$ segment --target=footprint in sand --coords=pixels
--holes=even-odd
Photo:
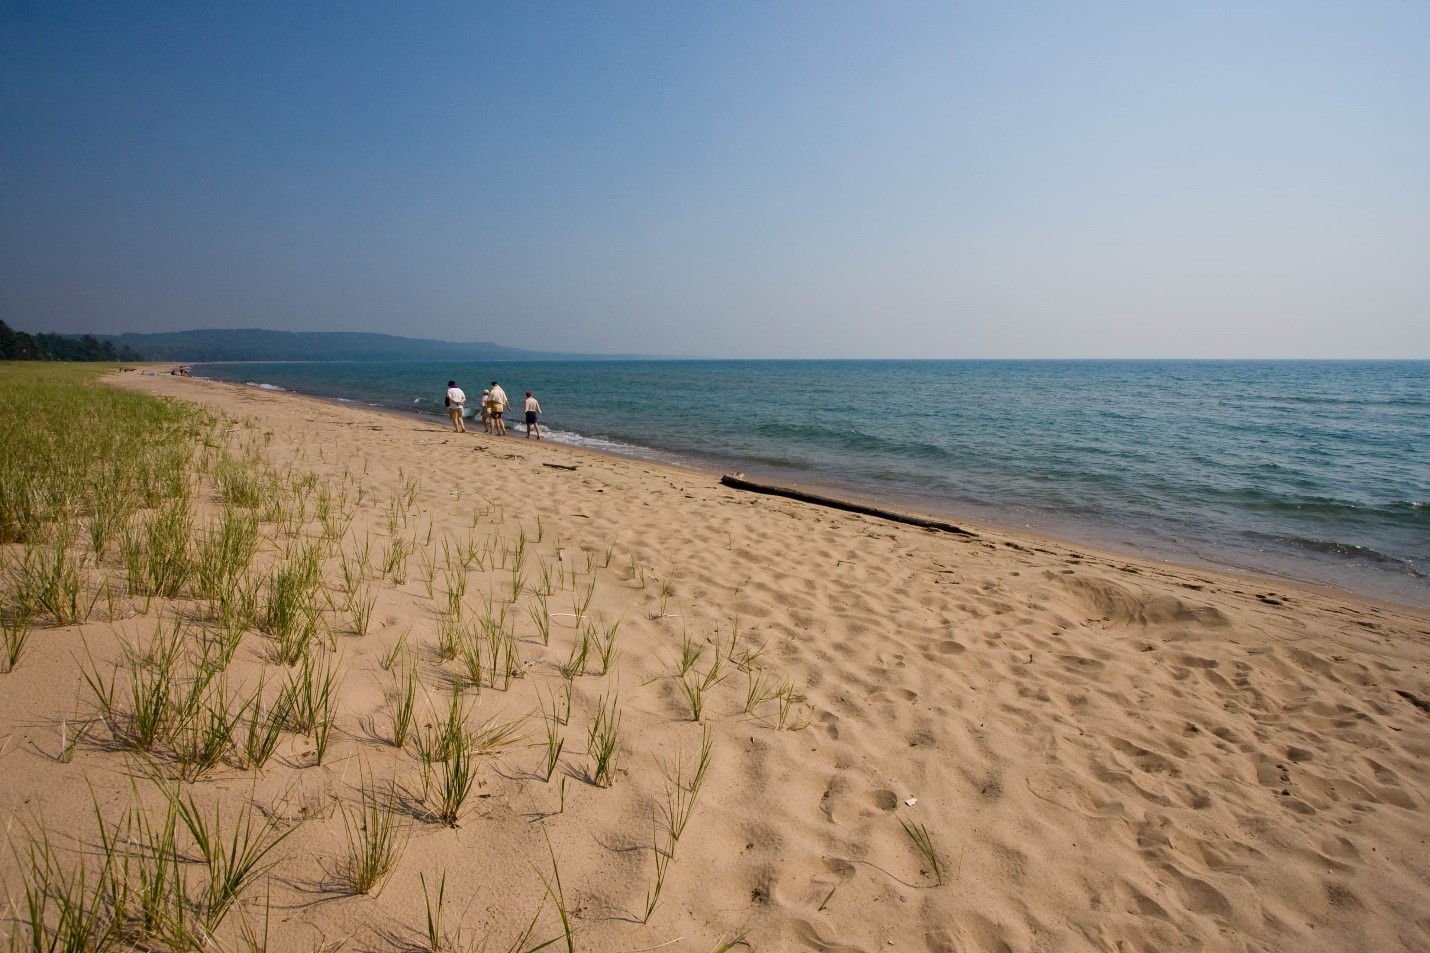
[[[896,810],[898,803],[898,798],[896,793],[891,790],[884,789],[872,792],[871,797],[871,802],[873,806],[881,810],[888,811]]]

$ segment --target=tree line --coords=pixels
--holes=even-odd
[[[89,334],[76,336],[48,333],[32,334],[12,329],[0,319],[0,360],[74,361],[79,362],[139,362],[145,358],[128,346],[117,347],[111,342],[101,340]]]

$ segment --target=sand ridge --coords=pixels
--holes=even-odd
[[[297,828],[280,846],[272,880],[272,949],[397,949],[421,944],[423,889],[446,873],[448,921],[503,950],[541,901],[554,850],[580,950],[710,950],[748,930],[742,948],[761,950],[1251,950],[1430,949],[1425,760],[1430,750],[1430,615],[1312,587],[1170,566],[982,526],[968,539],[723,488],[712,475],[512,437],[455,434],[431,422],[234,385],[125,374],[116,383],[207,404],[250,423],[235,438],[265,433],[264,454],[333,488],[364,486],[341,547],[389,542],[393,499],[411,500],[396,530],[435,560],[443,542],[529,540],[528,588],[513,608],[523,675],[475,700],[474,721],[524,718],[525,743],[484,759],[469,812],[455,829],[411,815],[409,847],[380,895],[348,897],[337,886],[344,818],[364,771],[417,789],[415,759],[386,743],[393,679],[380,660],[405,633],[419,656],[425,720],[438,718],[461,667],[434,655],[443,573],[429,597],[414,553],[406,583],[376,582],[373,630],[335,636],[342,700],[331,752],[314,767],[308,739],[288,735],[273,765],[258,773],[226,765],[192,787],[198,799],[246,799]],[[117,812],[134,798],[159,804],[132,761],[96,735],[59,762],[57,725],[87,705],[76,659],[118,657],[121,638],[142,642],[155,622],[132,606],[124,618],[39,632],[22,667],[0,679],[0,810],[26,824],[36,817],[67,846],[92,844],[94,810]],[[611,671],[593,659],[575,679],[563,755],[550,783],[542,779],[542,716],[578,637],[579,592],[591,584],[587,619],[621,623]],[[689,764],[709,728],[712,763],[649,923],[640,923],[654,874],[652,835],[672,765]],[[615,783],[592,786],[585,734],[604,699],[619,698],[621,723]],[[695,723],[677,672],[685,645],[702,649],[690,672],[700,676],[731,640],[749,673],[730,660]],[[527,617],[539,565],[572,580],[551,594],[548,646]],[[252,632],[237,654],[235,682],[282,676]],[[472,571],[468,602],[501,604],[509,571]],[[928,831],[942,866],[942,884],[899,822]],[[789,691],[745,712],[752,677]],[[0,881],[15,896],[16,858],[3,858]],[[537,930],[543,940],[555,929],[549,910]]]

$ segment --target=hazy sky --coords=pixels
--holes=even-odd
[[[1400,2],[842,2],[468,2],[0,3],[0,318],[25,331],[147,331],[221,327],[375,331],[545,349],[742,357],[1430,357],[1430,2]]]

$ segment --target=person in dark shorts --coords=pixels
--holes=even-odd
[[[539,403],[530,390],[525,393],[525,402],[524,407],[527,438],[531,438],[534,432],[537,439],[541,439],[541,432],[539,424],[539,415],[542,411]]]

